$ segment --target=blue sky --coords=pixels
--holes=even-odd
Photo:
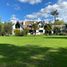
[[[67,0],[0,0],[0,15],[2,19],[2,21],[7,21],[11,19],[11,18],[15,18],[14,17],[19,19],[20,20],[29,20],[27,19],[32,20],[32,19],[41,20],[48,19],[50,17],[48,13],[50,10],[49,10],[51,7],[51,11],[53,6],[55,7],[58,5],[59,6],[58,3],[65,2],[64,4],[65,6],[67,2],[65,1]],[[60,9],[59,11],[62,13]],[[64,5],[63,9],[65,7]],[[47,9],[47,13],[46,11]],[[61,16],[60,18],[62,18]],[[44,11],[45,11],[45,12],[44,13]],[[41,14],[41,15],[40,16],[40,14]],[[44,15],[46,16],[43,16]],[[60,15],[59,14],[59,16],[60,16]],[[64,19],[65,19],[65,18],[64,17]],[[57,8],[58,8],[58,7],[57,7]]]

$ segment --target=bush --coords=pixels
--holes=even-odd
[[[14,32],[16,36],[21,36],[22,35],[20,29],[15,29]]]
[[[24,28],[24,32],[23,30],[24,35],[27,35],[29,31],[27,28],[25,30]]]
[[[27,29],[22,30],[18,29],[15,29],[14,32],[16,36],[22,36],[27,35],[28,31]]]

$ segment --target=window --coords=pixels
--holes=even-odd
[[[33,30],[29,30],[30,33],[34,31]]]
[[[43,31],[44,30],[40,30],[38,31],[42,33]]]

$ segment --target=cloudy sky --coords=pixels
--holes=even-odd
[[[57,9],[59,13],[59,19],[63,19],[66,23],[67,21],[67,0],[0,0],[0,16],[2,20],[3,21],[7,21],[13,18],[17,19],[18,20],[52,20],[53,17],[50,15],[50,13],[52,10],[56,10]]]

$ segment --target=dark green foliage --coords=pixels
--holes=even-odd
[[[2,35],[2,23],[0,23],[0,35]]]
[[[15,24],[15,28],[20,28],[20,24],[17,20],[16,26]]]
[[[4,26],[5,34],[8,35],[12,34],[12,23],[4,23]]]
[[[5,32],[4,25],[5,27],[4,23],[0,23],[0,35],[4,36],[5,34]]]
[[[51,24],[47,24],[44,26],[45,32],[45,34],[49,34],[50,35],[51,34],[52,26]]]
[[[62,35],[64,32],[63,33],[64,27],[64,22],[65,21],[61,20],[62,21],[58,20],[54,22],[54,29],[53,27],[54,34],[58,35],[58,34]],[[62,30],[61,31],[61,29],[62,29]],[[61,32],[62,32],[62,33],[61,34]]]
[[[64,25],[64,21],[62,20],[58,20],[54,22],[54,25]]]
[[[0,35],[5,36],[3,35],[8,35],[12,34],[12,23],[10,22],[6,22],[4,23],[0,23]]]
[[[36,31],[38,28],[38,24],[37,23],[33,23],[32,26],[33,32],[36,36]]]
[[[24,35],[27,35],[29,31],[26,27],[23,32],[24,32]]]
[[[60,34],[60,28],[58,27],[54,27],[53,31],[55,32],[53,33],[57,35]]]
[[[28,33],[28,31],[24,29],[25,30],[20,31],[20,36],[26,36]]]

